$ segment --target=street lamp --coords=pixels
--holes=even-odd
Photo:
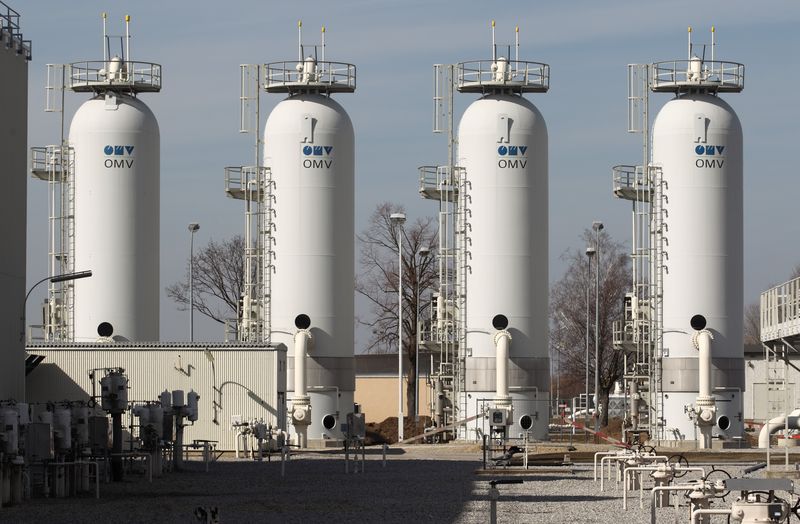
[[[190,342],[193,342],[193,315],[194,311],[193,290],[193,268],[194,264],[193,255],[193,240],[194,234],[200,227],[198,223],[191,223],[187,226],[190,233],[190,263],[189,280],[190,302]]]
[[[403,271],[402,258],[402,243],[403,225],[406,219],[405,213],[391,213],[390,220],[392,224],[397,230],[398,254],[398,443],[403,440],[403,415],[402,374],[402,354],[402,275]]]
[[[592,227],[595,232],[595,246],[597,253],[597,258],[595,272],[595,383],[594,387],[595,395],[595,432],[599,431],[599,375],[600,371],[599,352],[599,281],[600,259],[600,253],[599,238],[600,232],[604,227],[603,223],[599,221],[594,221]]]
[[[37,286],[46,281],[50,281],[52,283],[56,283],[90,277],[92,276],[92,270],[86,270],[77,272],[58,275],[41,279],[32,286],[27,293],[24,300],[21,318],[21,325],[20,342],[24,341],[25,337],[26,307],[27,301],[32,292]]]
[[[591,286],[588,283],[591,276],[591,263],[592,259],[595,254],[595,247],[588,246],[585,251],[588,258],[587,273],[586,300],[586,335],[585,360],[586,364],[585,387],[585,396],[586,402],[584,416],[584,427],[588,426],[589,394],[589,303],[590,290]]]
[[[415,357],[415,422],[419,422],[419,357],[420,335],[419,329],[420,325],[420,282],[423,270],[422,265],[430,253],[430,249],[426,248],[421,248],[418,253],[419,259],[418,269],[416,281],[416,328]]]

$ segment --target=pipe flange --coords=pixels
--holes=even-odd
[[[495,345],[497,345],[502,337],[507,337],[509,341],[512,341],[512,338],[510,332],[506,330],[500,330],[495,333],[493,340]]]
[[[706,329],[704,329],[699,331],[695,331],[692,335],[692,342],[695,349],[699,350],[699,336],[702,334],[707,334],[712,341],[714,338],[713,333]]]
[[[298,335],[304,335],[310,340],[308,341],[313,341],[313,337],[314,338],[309,329],[298,329],[295,334],[294,336],[295,340]]]
[[[715,397],[711,396],[698,396],[696,399],[696,406],[701,407],[709,407],[714,406],[716,402]]]

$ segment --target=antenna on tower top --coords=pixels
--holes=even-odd
[[[302,20],[298,20],[298,61],[302,62],[304,57],[303,58],[302,39]]]
[[[492,60],[495,61],[496,59],[496,51],[495,30],[495,21],[493,20],[491,21],[492,35]]]
[[[102,15],[103,31],[103,60],[106,61],[109,59],[108,53],[107,34],[106,22],[107,18],[107,13],[103,11]]]

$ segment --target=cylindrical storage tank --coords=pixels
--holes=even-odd
[[[72,409],[72,421],[75,428],[76,442],[79,447],[88,447],[90,443],[89,436],[89,423],[90,409],[86,406],[74,406]]]
[[[467,416],[475,415],[483,408],[493,405],[496,388],[496,358],[494,316],[501,315],[507,317],[510,336],[508,371],[508,386],[514,412],[514,423],[507,435],[516,438],[524,431],[518,422],[522,416],[529,415],[534,421],[530,434],[539,440],[547,437],[549,406],[548,299],[548,140],[546,124],[540,112],[530,101],[519,95],[497,93],[485,96],[470,105],[461,118],[458,133],[458,165],[464,169],[468,182],[467,215],[470,244],[462,247],[468,252],[469,269],[466,273],[466,345],[468,357],[465,362]]]
[[[338,424],[330,430],[322,426],[322,415],[341,410],[343,415],[352,410],[355,385],[353,319],[354,309],[354,134],[352,123],[342,106],[328,96],[312,93],[292,95],[278,104],[271,113],[265,127],[264,165],[270,168],[274,186],[274,248],[271,296],[271,342],[287,346],[289,361],[289,390],[293,392],[295,318],[302,313],[310,317],[310,329],[314,342],[308,353],[306,374],[308,391],[312,408],[312,422],[307,431],[309,441],[326,438],[341,439],[343,435]]]
[[[715,425],[713,434],[727,437],[740,436],[743,431],[742,393],[745,389],[742,332],[743,285],[743,142],[741,125],[733,109],[718,96],[702,93],[681,94],[667,103],[658,114],[653,127],[653,164],[662,169],[665,252],[663,278],[663,341],[662,384],[666,438],[695,440],[695,426],[684,411],[684,406],[694,405],[698,394],[698,350],[693,346],[691,320],[696,314],[705,317],[706,327],[714,335],[711,344],[711,386],[716,399],[717,415],[724,423]]]
[[[74,341],[87,342],[98,340],[98,324],[106,321],[112,325],[115,339],[138,341],[154,341],[159,339],[159,213],[160,148],[159,126],[151,110],[139,99],[123,94],[105,93],[85,102],[74,115],[69,132],[69,142],[74,152],[75,181],[74,186],[75,270],[92,270],[93,277],[74,281]]]
[[[189,421],[195,421],[198,419],[199,411],[199,395],[195,391],[191,390],[187,396],[187,417]]]
[[[160,405],[154,404],[149,405],[149,423],[155,432],[158,438],[161,439],[163,436],[164,414],[164,409]]]
[[[53,429],[54,437],[54,444],[56,449],[60,451],[68,451],[72,448],[71,435],[71,408],[68,406],[59,406],[55,408],[53,417],[54,423]]]
[[[17,410],[9,407],[2,411],[2,422],[3,426],[0,431],[3,435],[4,447],[0,449],[4,453],[10,455],[14,455],[18,453],[19,443],[19,414]]]
[[[185,395],[183,390],[172,390],[172,396],[171,403],[174,408],[182,408],[185,404]]]

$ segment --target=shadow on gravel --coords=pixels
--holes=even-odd
[[[475,477],[475,482],[479,484],[482,483],[488,483],[494,480],[504,479],[515,480],[521,480],[524,482],[548,482],[567,480],[571,481],[592,480],[572,475],[512,475],[514,476],[500,474],[498,475],[491,475],[483,473],[480,475]]]
[[[498,500],[510,502],[588,502],[610,500],[616,500],[618,497],[613,497],[589,495],[511,495],[501,495]],[[489,496],[482,496],[472,497],[476,501],[490,501]]]
[[[328,455],[310,457],[293,457],[285,466],[285,476],[281,477],[281,462],[226,461],[212,464],[210,473],[194,470],[195,464],[187,464],[189,471],[165,474],[150,484],[145,481],[101,484],[101,500],[83,498],[59,499],[33,499],[13,508],[2,508],[2,522],[106,522],[113,516],[114,524],[130,522],[192,522],[195,508],[218,507],[220,522],[326,523],[377,522],[381,524],[434,522],[445,523],[457,521],[464,506],[472,500],[475,461],[441,460],[408,460],[395,455],[383,468],[379,457],[367,457],[364,473],[344,474],[344,460]]]

